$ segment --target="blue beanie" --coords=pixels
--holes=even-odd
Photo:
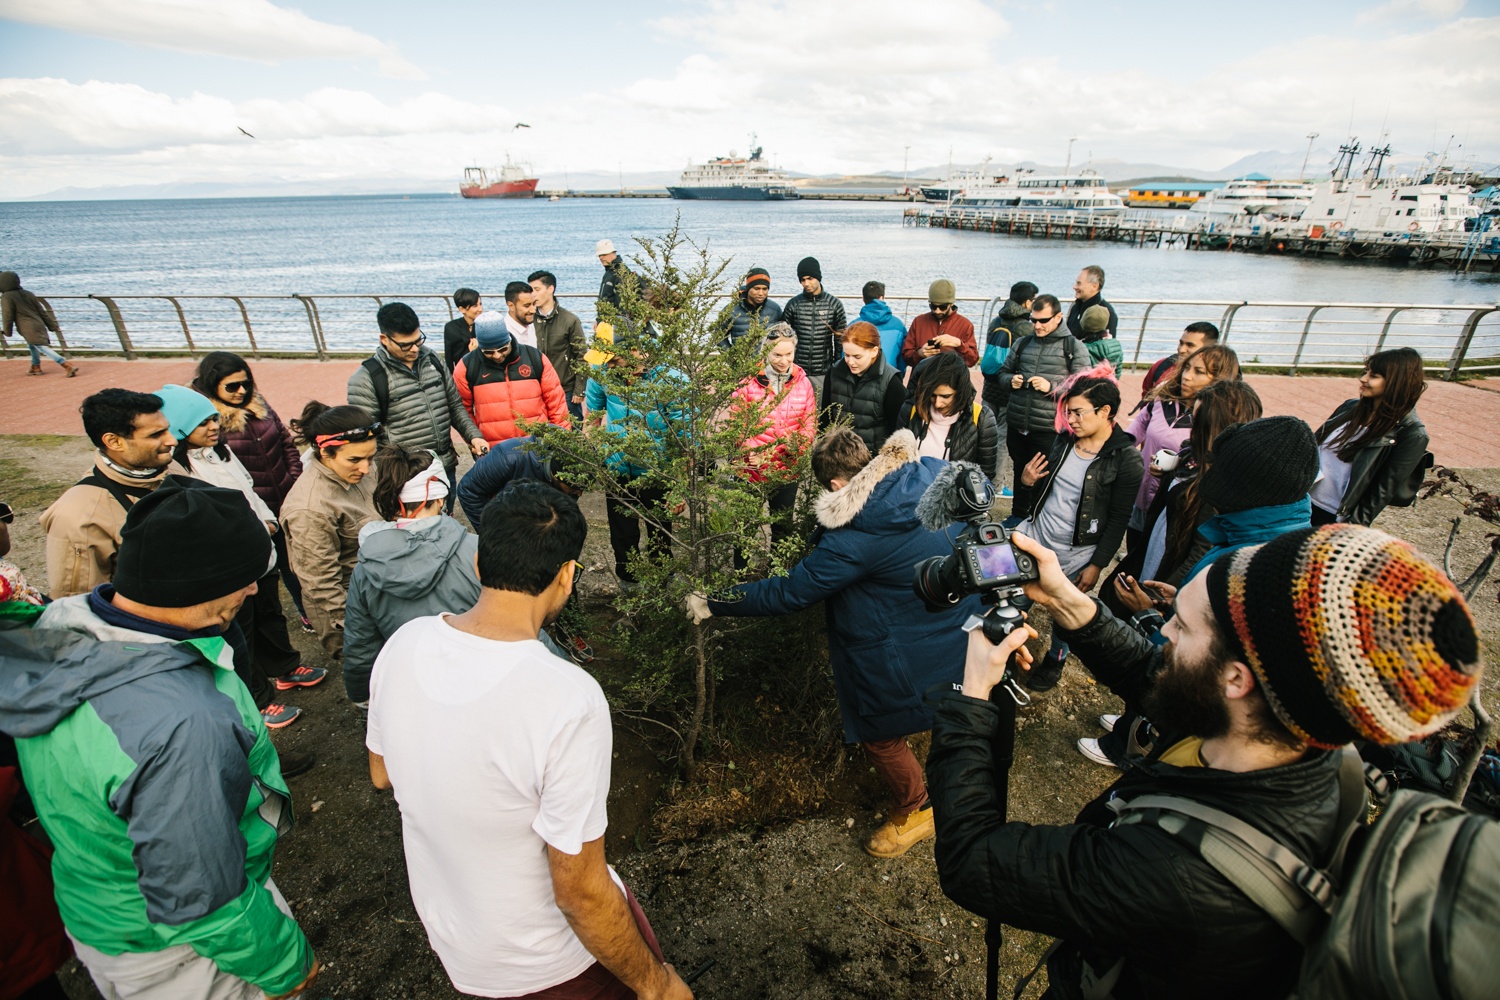
[[[474,322],[474,333],[480,350],[498,350],[507,347],[511,340],[511,335],[505,322],[505,314],[495,311],[484,311]]]
[[[154,394],[164,402],[162,412],[168,421],[170,433],[179,441],[184,440],[205,420],[219,415],[218,410],[208,398],[187,387],[168,384]]]

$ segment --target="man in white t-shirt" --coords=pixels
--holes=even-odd
[[[640,906],[605,861],[603,848],[612,746],[609,707],[597,682],[586,671],[551,654],[535,638],[556,617],[571,593],[588,525],[573,498],[541,482],[521,481],[509,486],[485,507],[475,563],[482,589],[477,605],[463,614],[418,618],[399,629],[385,645],[372,672],[367,739],[371,777],[377,788],[393,788],[401,812],[411,895],[433,948],[459,992],[486,997],[633,997],[690,1000],[691,992],[664,960]]]

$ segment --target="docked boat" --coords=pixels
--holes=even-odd
[[[689,200],[737,200],[760,201],[793,200],[799,197],[797,190],[785,172],[771,166],[763,157],[763,148],[755,144],[753,138],[749,158],[741,158],[733,151],[726,157],[714,158],[703,164],[691,165],[683,172],[677,185],[668,185],[667,190],[671,198]]]
[[[1356,231],[1369,234],[1390,235],[1466,231],[1466,220],[1480,214],[1465,175],[1439,163],[1411,177],[1381,177],[1382,164],[1391,151],[1389,145],[1371,150],[1367,166],[1359,177],[1351,177],[1353,161],[1359,150],[1359,143],[1353,142],[1340,147],[1340,157],[1330,180],[1317,184],[1300,221],[1314,237],[1338,234],[1348,237]]]
[[[1131,187],[1122,196],[1128,207],[1162,208],[1169,209],[1190,208],[1205,197],[1224,186],[1223,182],[1159,181],[1142,183]]]
[[[1191,211],[1217,217],[1216,221],[1233,221],[1248,216],[1295,219],[1305,210],[1313,192],[1313,184],[1300,180],[1274,180],[1259,173],[1231,180],[1197,200],[1191,207]]]
[[[465,168],[463,180],[460,185],[460,194],[465,198],[529,198],[534,196],[539,178],[527,175],[531,172],[528,164],[512,162],[507,154],[505,165],[498,167],[485,168],[476,166]]]
[[[1014,179],[1003,176],[969,185],[950,202],[954,208],[1002,208],[1037,212],[1112,216],[1123,215],[1126,207],[1123,199],[1109,189],[1103,177],[1091,171],[1084,171],[1078,174],[1058,176],[1036,176],[1024,171]]]

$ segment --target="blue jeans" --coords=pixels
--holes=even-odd
[[[28,344],[32,365],[40,365],[43,356],[49,358],[60,365],[65,364],[67,360],[47,345],[43,344]]]

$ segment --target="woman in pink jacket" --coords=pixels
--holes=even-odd
[[[1191,354],[1145,397],[1127,431],[1136,440],[1148,471],[1142,480],[1130,520],[1126,538],[1127,550],[1132,550],[1142,542],[1147,513],[1166,469],[1158,467],[1155,456],[1163,449],[1171,453],[1171,468],[1175,468],[1176,454],[1187,444],[1191,431],[1194,401],[1199,391],[1217,381],[1236,381],[1242,379],[1236,352],[1227,346],[1211,345]]]
[[[762,429],[746,439],[743,446],[747,454],[746,476],[753,482],[769,485],[768,504],[773,521],[771,533],[773,547],[790,533],[790,512],[794,505],[798,487],[796,469],[803,450],[810,445],[816,433],[817,401],[812,382],[806,372],[793,361],[798,338],[788,323],[777,323],[769,327],[763,342],[766,353],[761,373],[746,379],[734,393],[735,400],[744,408],[756,408]]]

